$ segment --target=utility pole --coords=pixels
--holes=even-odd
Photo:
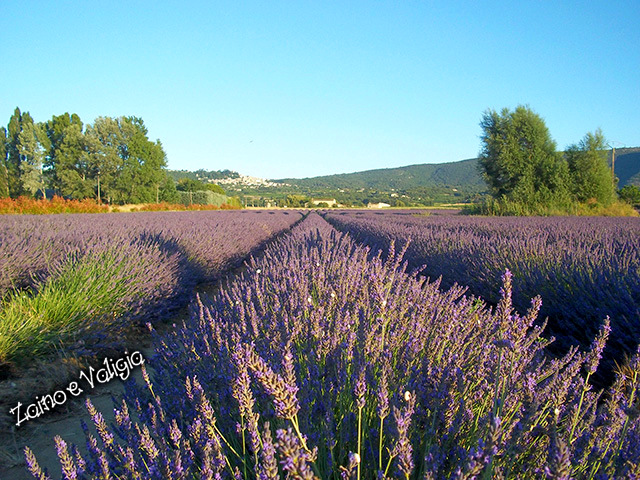
[[[612,183],[614,191],[616,190],[616,186],[615,165],[615,159],[616,149],[615,145],[617,144],[620,146],[625,146],[627,145],[623,143],[618,141],[609,141],[609,143],[612,149],[611,171],[612,179]]]
[[[100,180],[100,172],[98,169],[97,176],[97,199],[99,205],[101,202]]]
[[[612,149],[612,165],[611,169],[612,173],[612,183],[614,191],[615,191],[615,146],[613,146]]]

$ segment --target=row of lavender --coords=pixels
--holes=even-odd
[[[297,212],[253,211],[218,211],[214,212],[147,212],[128,215],[92,214],[32,216],[28,215],[0,217],[0,297],[10,290],[32,287],[46,279],[59,265],[74,257],[90,251],[102,250],[112,245],[126,249],[127,245],[146,244],[167,254],[180,253],[190,265],[192,281],[211,280],[222,271],[246,256],[251,250],[275,234],[288,228],[302,216]]]
[[[501,277],[507,268],[512,272],[514,280],[514,302],[517,308],[525,309],[534,295],[542,296],[541,318],[550,317],[549,330],[556,338],[561,349],[576,344],[587,346],[604,318],[611,317],[612,332],[606,356],[621,361],[624,352],[633,352],[640,341],[640,220],[633,218],[573,217],[568,218],[516,217],[489,218],[437,215],[428,216],[407,212],[329,213],[326,218],[339,229],[349,232],[357,239],[375,248],[387,250],[394,241],[396,248],[409,242],[406,257],[412,268],[420,268],[422,273],[433,278],[442,277],[442,285],[449,286],[455,283],[469,287],[469,292],[493,303],[498,302]]]
[[[31,304],[25,307],[21,297],[16,297],[16,292],[26,291],[37,301],[37,295],[58,296],[54,290],[74,288],[76,304],[84,294],[87,302],[100,302],[100,308],[87,305],[77,308],[64,305],[60,308],[69,308],[68,316],[85,316],[92,311],[106,323],[106,314],[119,316],[118,323],[125,324],[136,318],[148,319],[166,314],[168,310],[185,304],[194,283],[212,280],[226,269],[235,265],[272,236],[287,229],[301,217],[299,212],[210,211],[206,212],[154,212],[116,215],[106,214],[27,216],[1,216],[0,221],[0,299],[4,299],[0,313],[0,367],[20,355],[21,345],[31,345],[28,355],[46,349],[49,338],[38,338],[39,345],[27,337],[18,341],[16,331],[26,332],[24,326],[20,325],[20,310],[33,311]],[[40,316],[25,320],[37,334],[49,329]],[[50,328],[53,339],[65,329],[66,325],[55,325]],[[99,327],[100,318],[77,318],[79,322],[93,321]],[[74,320],[59,314],[56,323]],[[110,302],[113,307],[110,311],[104,311]],[[75,279],[85,285],[73,285]],[[43,309],[53,308],[44,304]],[[111,318],[109,328],[114,326]]]
[[[55,437],[64,478],[134,478],[138,479],[217,478],[552,478],[636,478],[640,473],[640,418],[638,414],[640,355],[633,356],[627,375],[620,375],[605,396],[593,390],[589,382],[597,367],[609,330],[606,322],[586,354],[573,349],[564,357],[549,361],[541,329],[533,326],[540,304],[538,299],[526,315],[515,314],[511,305],[511,274],[506,274],[496,310],[489,309],[456,287],[447,291],[403,269],[401,255],[392,255],[384,261],[333,228],[313,213],[289,234],[267,248],[263,256],[250,262],[247,271],[228,280],[213,298],[198,300],[189,319],[173,333],[157,338],[153,380],[146,376],[147,386],[128,384],[124,400],[116,403],[116,425],[107,427],[101,414],[88,404],[98,435],[88,434],[86,455]],[[27,449],[27,462],[35,478],[44,478],[32,453]]]

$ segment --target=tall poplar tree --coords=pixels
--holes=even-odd
[[[14,199],[24,193],[21,179],[20,170],[21,157],[19,151],[19,136],[21,131],[22,119],[22,113],[17,106],[9,121],[7,129],[7,158],[6,163],[10,196]]]
[[[7,132],[4,127],[0,127],[0,198],[9,198],[9,184],[8,173],[6,165],[7,147]]]

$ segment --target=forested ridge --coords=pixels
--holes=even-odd
[[[376,169],[350,173],[329,175],[298,179],[290,178],[280,179],[276,181],[307,187],[345,188],[386,188],[407,189],[431,186],[448,185],[465,188],[484,189],[486,185],[482,178],[478,165],[479,158],[473,158],[454,162],[440,163],[429,163],[390,168]],[[616,173],[621,187],[629,184],[640,185],[640,148],[617,148],[616,153]],[[609,165],[611,162],[611,151],[608,155]]]

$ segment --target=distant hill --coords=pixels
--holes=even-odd
[[[168,172],[174,180],[184,177],[217,183],[238,195],[254,195],[275,198],[279,195],[300,194],[312,197],[322,197],[335,198],[342,202],[367,201],[386,201],[394,196],[412,201],[423,202],[427,199],[438,201],[453,201],[455,197],[460,201],[482,192],[486,192],[486,186],[479,172],[478,158],[448,163],[411,165],[402,167],[370,170],[345,174],[338,174],[299,179],[295,178],[286,178],[269,181],[246,176],[230,170],[209,171],[201,170],[194,172],[182,170]],[[640,185],[640,148],[616,148],[615,172],[619,179],[619,188],[629,184]],[[611,161],[611,152],[609,152],[609,164]]]
[[[616,149],[615,162],[615,173],[619,180],[619,186],[620,188],[628,184],[636,185],[640,187],[640,148],[636,147],[637,148],[624,148]],[[609,163],[611,163],[611,151],[609,154]]]
[[[310,189],[355,189],[364,188],[384,190],[392,189],[399,190],[410,190],[423,187],[447,186],[478,189],[486,186],[478,170],[478,158],[449,163],[412,165],[403,167],[370,170],[345,174],[338,174],[299,179],[290,178],[273,180]],[[619,179],[619,188],[629,184],[640,185],[640,148],[616,148],[615,172]],[[611,164],[611,151],[608,158]]]
[[[291,184],[310,189],[357,189],[364,188],[384,190],[394,189],[403,191],[424,187],[442,186],[483,187],[484,183],[477,169],[477,159],[469,159],[450,163],[412,165],[403,167],[380,169],[344,174],[339,174],[299,179],[279,179],[273,181]]]

